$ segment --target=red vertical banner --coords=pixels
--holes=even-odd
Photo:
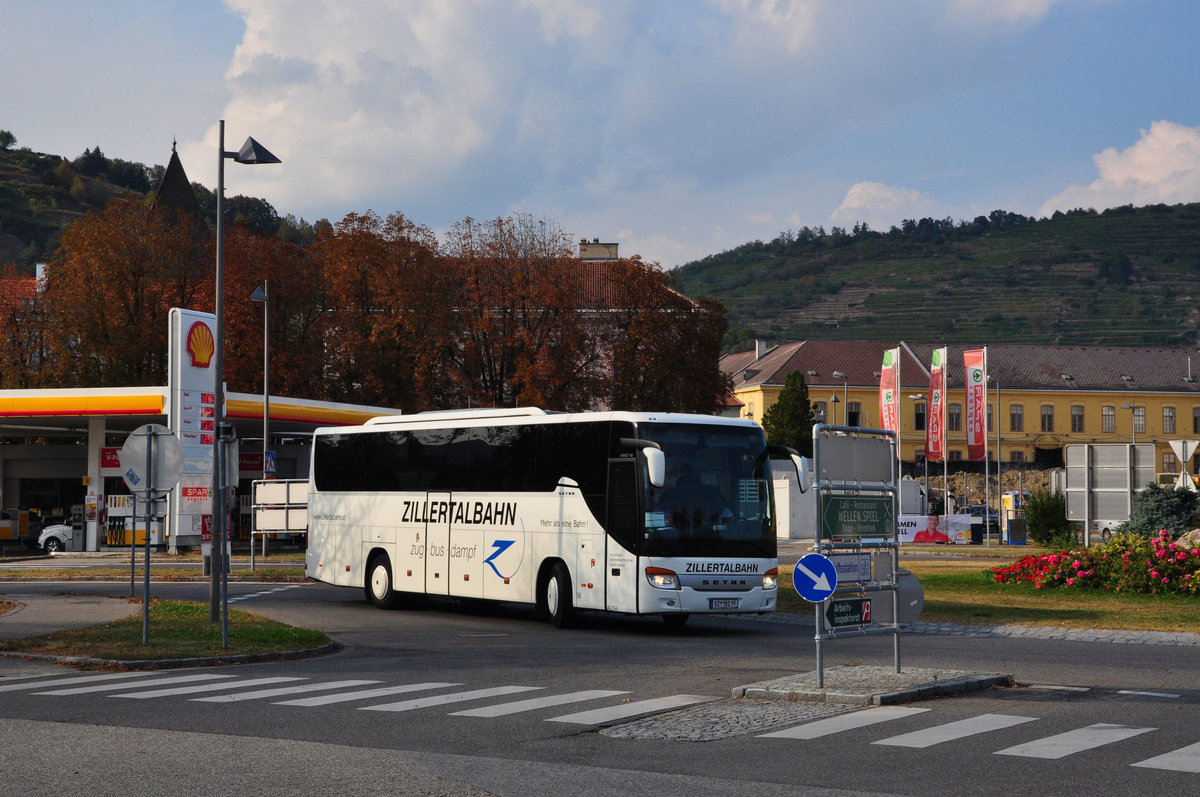
[[[925,456],[927,460],[940,461],[945,458],[945,402],[947,349],[943,347],[932,352],[930,374],[930,380],[927,404]]]
[[[899,379],[899,348],[884,351],[880,380],[880,408],[881,428],[899,433],[898,399]]]
[[[966,428],[968,460],[976,461],[985,459],[987,446],[986,429],[986,349],[964,351],[965,386],[966,390]]]

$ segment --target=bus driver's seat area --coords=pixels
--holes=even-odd
[[[673,486],[664,491],[660,502],[661,508],[668,513],[674,526],[679,529],[696,529],[705,524],[717,524],[729,511],[725,506],[725,501],[716,488],[705,487],[690,465],[685,463],[680,468]]]

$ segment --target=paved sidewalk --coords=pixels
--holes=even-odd
[[[142,612],[141,604],[132,602],[127,598],[86,595],[7,594],[0,598],[18,603],[16,609],[0,616],[0,640],[13,640],[46,635],[62,630],[109,623]]]

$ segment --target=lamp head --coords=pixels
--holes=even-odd
[[[248,137],[234,158],[235,162],[246,164],[274,164],[281,163],[280,159],[274,155],[262,145],[251,137]]]

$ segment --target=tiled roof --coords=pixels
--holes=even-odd
[[[788,374],[798,370],[803,373],[806,383],[812,385],[829,385],[878,386],[884,351],[895,346],[876,341],[843,341],[815,340],[780,345],[768,351],[762,358],[754,360],[754,351],[728,355],[721,359],[721,369],[732,376],[734,388],[752,385],[783,385]],[[901,345],[901,381],[904,386],[920,387],[928,385],[928,371]]]
[[[1162,392],[1199,392],[1196,381],[1200,379],[1200,352],[1189,349],[1135,347],[1036,346],[1032,345],[987,345],[987,369],[990,379],[1003,389],[1104,390]],[[849,386],[877,386],[883,351],[896,346],[876,341],[811,341],[778,345],[756,360],[753,351],[727,355],[721,359],[721,369],[732,376],[734,388],[753,385],[782,385],[790,372],[800,369],[809,385],[843,385],[843,378],[832,375],[835,371],[847,374]],[[901,343],[901,381],[906,390],[928,386],[928,366],[935,344]],[[963,351],[983,346],[948,346],[948,384],[963,384]]]

